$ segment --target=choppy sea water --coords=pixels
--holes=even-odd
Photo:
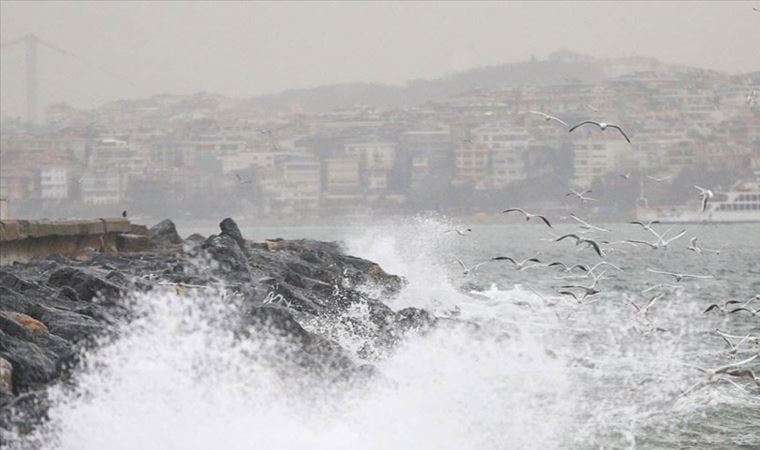
[[[230,312],[219,295],[190,299],[168,294],[150,294],[135,303],[145,313],[114,342],[90,354],[75,381],[75,388],[54,388],[50,420],[34,438],[42,448],[81,449],[361,449],[760,448],[760,390],[749,379],[713,380],[691,365],[712,368],[750,357],[760,351],[760,341],[747,340],[733,353],[715,329],[737,336],[760,336],[760,315],[702,313],[709,304],[735,298],[744,300],[760,292],[760,225],[685,225],[688,234],[663,251],[621,244],[605,259],[622,269],[609,269],[599,284],[601,292],[580,304],[557,293],[558,286],[590,280],[559,280],[568,275],[544,266],[517,271],[508,263],[486,263],[465,276],[455,257],[469,266],[497,255],[553,261],[595,263],[601,260],[591,251],[568,242],[552,243],[543,225],[476,226],[467,237],[445,232],[463,225],[429,217],[394,223],[329,228],[243,229],[247,239],[307,237],[345,242],[347,252],[378,262],[386,271],[404,276],[410,281],[400,296],[386,302],[395,309],[416,305],[481,325],[478,330],[441,331],[408,340],[390,356],[375,363],[383,374],[382,380],[360,388],[335,392],[328,387],[283,380],[269,365],[249,355],[265,351],[266,343],[237,341],[219,325]],[[651,295],[639,292],[670,278],[646,272],[646,268],[714,275],[714,279],[686,279],[658,300],[643,317],[629,302],[644,305]],[[647,238],[646,232],[631,225],[609,225],[611,232],[593,234],[601,239]],[[704,248],[722,248],[720,254],[696,254],[685,249],[694,234]],[[360,338],[336,329],[332,336],[348,348],[357,348]],[[573,225],[556,225],[557,233],[577,231]],[[747,365],[760,374],[759,359]]]

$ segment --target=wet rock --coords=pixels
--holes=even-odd
[[[25,389],[49,382],[57,376],[56,357],[52,352],[43,349],[34,343],[16,338],[0,332],[0,356],[10,362],[13,367],[13,384],[16,389]]]
[[[100,323],[89,316],[66,310],[42,307],[38,316],[42,321],[46,323],[50,332],[68,341],[75,342],[95,336],[100,333],[104,332],[104,324]]]
[[[29,336],[38,337],[47,337],[49,333],[48,327],[42,322],[22,313],[4,311],[0,311],[0,317],[6,321],[11,321],[24,329]],[[13,336],[13,332],[2,329]],[[12,326],[8,329],[17,332]]]
[[[13,368],[10,362],[4,358],[0,357],[0,394],[12,396],[13,394],[13,385],[12,380]]]
[[[248,267],[246,257],[237,242],[229,236],[221,234],[209,237],[203,244],[201,248],[215,261],[219,264],[219,268],[221,271],[237,273],[239,274],[243,273],[248,274]]]
[[[231,238],[237,243],[241,250],[246,251],[246,241],[243,237],[238,226],[234,220],[230,218],[225,218],[220,222],[219,226],[221,230],[221,235],[229,236]]]
[[[69,287],[74,290],[82,301],[91,301],[95,296],[100,295],[105,298],[112,299],[117,298],[122,294],[122,290],[119,286],[79,269],[71,267],[65,267],[54,272],[49,278],[49,283],[58,287]]]
[[[182,240],[177,231],[174,223],[170,219],[166,219],[151,227],[148,231],[148,238],[151,245],[158,246],[162,246],[180,244]]]
[[[202,235],[197,233],[193,233],[185,239],[185,242],[197,243],[201,243],[205,241],[206,239],[207,238]]]
[[[411,331],[418,332],[424,332],[436,325],[438,319],[429,312],[420,308],[408,307],[397,312],[397,317],[396,324],[402,331],[407,332]]]

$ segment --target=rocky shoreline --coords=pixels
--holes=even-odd
[[[412,308],[394,311],[382,302],[397,294],[404,286],[403,278],[388,274],[375,263],[345,254],[339,244],[309,240],[289,240],[275,239],[258,242],[246,241],[233,220],[228,218],[220,223],[221,233],[207,237],[194,234],[182,240],[171,221],[166,220],[147,230],[147,250],[131,253],[95,252],[75,260],[56,255],[26,263],[18,263],[0,268],[0,437],[29,433],[45,419],[48,406],[46,389],[54,383],[67,383],[82,353],[106,339],[131,320],[129,295],[167,288],[180,295],[210,288],[236,298],[237,320],[228,326],[243,340],[255,333],[264,333],[277,336],[287,343],[292,361],[309,373],[327,381],[363,379],[375,376],[377,372],[371,362],[393,348],[406,334],[424,331],[443,321],[423,310]],[[315,322],[347,327],[362,335],[363,344],[359,350],[348,350],[314,327],[303,326]],[[353,308],[362,308],[369,320],[358,320],[346,312]]]

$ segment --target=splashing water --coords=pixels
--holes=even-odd
[[[705,378],[684,363],[713,367],[731,360],[709,330],[727,326],[726,319],[706,318],[700,313],[707,298],[698,295],[718,288],[708,282],[693,283],[658,306],[648,321],[637,317],[627,302],[640,288],[640,270],[612,275],[610,286],[598,302],[578,308],[543,289],[558,282],[539,270],[518,272],[500,265],[463,278],[450,256],[457,253],[471,261],[487,258],[495,251],[533,252],[519,237],[534,231],[526,228],[483,230],[482,245],[443,232],[453,226],[428,216],[406,224],[381,225],[347,237],[348,252],[378,262],[386,271],[405,276],[409,283],[399,297],[386,301],[391,307],[426,306],[445,316],[455,307],[459,318],[478,326],[444,326],[428,334],[409,338],[388,357],[374,362],[382,376],[364,385],[334,386],[316,383],[276,357],[273,343],[262,338],[239,340],[224,326],[236,311],[219,293],[188,297],[156,292],[136,297],[135,306],[139,318],[119,332],[119,338],[87,354],[72,386],[52,387],[53,404],[48,422],[30,438],[33,448],[54,449],[364,449],[412,448],[439,449],[687,447],[700,448],[756,448],[760,443],[760,396],[748,385],[745,392],[728,383],[712,383],[684,396],[681,391]],[[740,278],[743,265],[751,265],[757,250],[753,247],[732,256]],[[331,335],[347,348],[356,349],[358,336],[337,332]],[[737,333],[759,332],[757,323],[740,321]],[[727,283],[744,294],[737,279],[729,277]],[[673,252],[666,257],[676,262],[683,256]],[[566,251],[545,255],[569,258]],[[297,375],[283,377],[283,369]]]

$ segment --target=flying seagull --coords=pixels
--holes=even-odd
[[[542,112],[536,111],[529,111],[529,113],[541,116],[545,119],[544,120],[548,122],[553,120],[565,126],[565,127],[569,127],[569,124],[562,120],[556,117]]]
[[[493,261],[502,261],[504,260],[512,262],[517,270],[519,271],[532,266],[526,266],[527,263],[532,262],[540,264],[540,260],[535,257],[527,258],[520,261],[515,260],[515,259],[508,256],[497,256],[490,259]]]
[[[630,178],[631,174],[631,172],[626,172],[628,173],[623,173],[619,174],[620,177],[626,180],[628,180]]]
[[[715,277],[708,275],[698,275],[684,274],[665,271],[655,270],[656,269],[646,268],[647,272],[658,274],[665,275],[673,276],[677,282],[681,282],[684,278],[705,279],[711,279]]]
[[[445,231],[444,233],[447,233],[454,232],[457,234],[461,236],[464,236],[468,233],[472,232],[471,228],[467,228],[465,229],[460,230],[454,229]]]
[[[581,228],[589,231],[593,231],[608,232],[611,230],[606,229],[596,226],[592,225],[579,217],[572,213],[571,212],[570,217],[581,225]]]
[[[714,303],[708,306],[703,312],[703,314],[716,310],[721,312],[725,314],[726,313],[728,312],[726,308],[728,307],[728,305],[741,303],[739,301],[735,300],[728,300],[721,305]]]
[[[490,261],[485,261],[468,267],[468,266],[463,263],[459,258],[455,257],[454,258],[459,264],[462,267],[463,271],[463,275],[467,276],[468,275],[482,265]]]
[[[648,175],[645,177],[659,183],[666,181],[670,178],[669,176],[661,177],[656,177]]]
[[[580,127],[584,125],[591,124],[598,126],[603,132],[608,128],[613,128],[618,130],[626,140],[629,144],[631,141],[626,133],[623,128],[618,125],[609,123],[592,121],[590,120],[586,120],[575,125],[569,129],[569,133]]]
[[[760,314],[760,309],[756,310],[753,310],[749,308],[745,307],[740,307],[729,311],[729,314],[736,313],[736,312],[745,311],[749,313],[753,316]]]
[[[527,213],[527,212],[520,208],[512,208],[502,211],[502,213],[517,212],[521,213],[525,216],[526,222],[534,218],[538,218],[542,220],[548,227],[553,228],[550,222],[544,216],[540,215]]]
[[[631,300],[627,300],[629,304],[635,308],[640,315],[646,316],[649,310],[659,299],[664,296],[661,294],[657,294],[650,298],[650,300],[643,306],[639,306]]]
[[[548,267],[560,267],[564,273],[568,273],[577,268],[586,273],[589,271],[588,267],[582,264],[575,264],[571,266],[568,266],[562,262],[557,261],[552,263],[548,264]]]
[[[711,252],[717,254],[715,255],[720,255],[722,249],[712,249],[699,247],[697,243],[697,236],[694,236],[690,239],[690,243],[687,249],[696,253],[700,254],[704,252]]]
[[[729,364],[712,369],[708,369],[690,364],[685,364],[685,365],[701,371],[709,376],[709,381],[714,381],[716,376],[723,374],[735,376],[745,376],[750,373],[755,382],[757,383],[757,379],[751,371],[748,373],[744,371],[751,369],[742,368],[740,367],[757,359],[760,354],[756,354],[746,359],[738,362]],[[699,382],[682,393],[685,395],[697,388],[706,384],[703,382]],[[728,381],[735,385],[732,381],[724,378],[717,378],[720,380]],[[743,390],[740,386],[736,386]]]
[[[572,196],[576,197],[580,200],[582,204],[586,202],[587,201],[597,201],[599,200],[589,197],[587,197],[584,195],[593,192],[590,190],[585,190],[580,192],[572,189],[570,189],[571,192],[565,194],[565,197]]]
[[[669,239],[664,239],[664,237],[667,233],[667,232],[660,235],[650,228],[649,231],[655,235],[659,239],[653,243],[641,240],[631,239],[627,240],[627,242],[646,245],[650,247],[654,250],[661,248],[666,248],[672,242],[680,238],[686,234],[686,229],[682,230],[680,233]]]
[[[632,224],[639,225],[645,230],[650,232],[654,232],[651,226],[654,224],[658,224],[661,223],[657,220],[652,220],[645,223],[644,223],[640,221],[632,221],[628,223]]]
[[[561,241],[567,238],[571,238],[575,239],[576,246],[583,244],[592,247],[597,254],[601,257],[604,257],[604,253],[601,248],[598,242],[586,238],[582,238],[576,234],[571,233],[562,236],[556,239],[555,242]]]
[[[699,190],[699,194],[698,194],[701,198],[701,212],[706,211],[707,207],[708,201],[714,197],[714,193],[712,190],[700,187],[696,185],[694,187]]]

